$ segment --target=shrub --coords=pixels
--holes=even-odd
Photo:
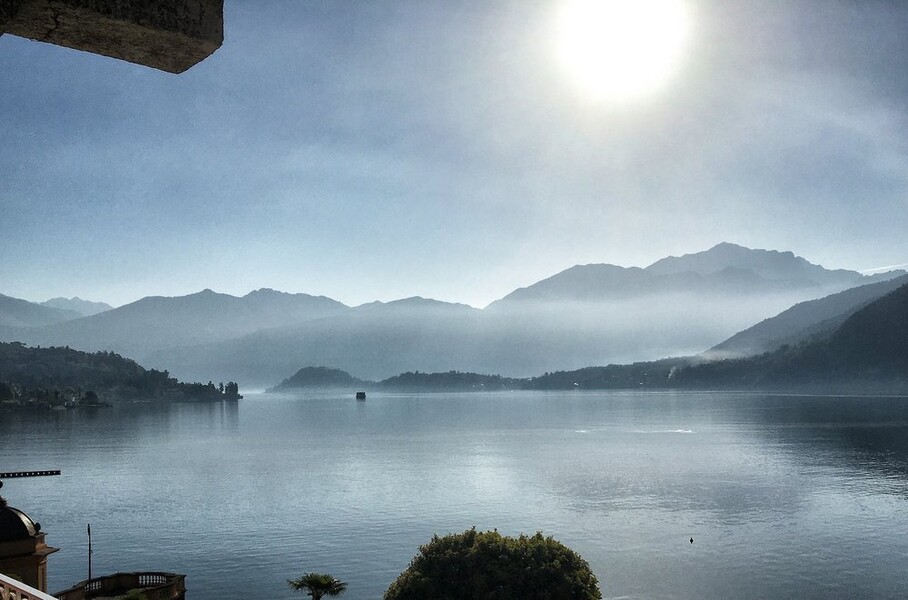
[[[476,599],[501,600],[601,600],[598,583],[587,562],[571,549],[550,537],[537,533],[530,537],[524,535],[514,538],[503,536],[496,531],[478,532],[473,528],[462,533],[433,538],[428,544],[423,545],[408,567],[391,585],[384,595],[384,600],[471,600]]]

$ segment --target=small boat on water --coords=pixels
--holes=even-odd
[[[357,391],[355,395],[356,400],[358,400],[362,401],[366,400],[366,393],[363,391]]]

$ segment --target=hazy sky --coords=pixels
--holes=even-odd
[[[571,80],[556,51],[558,0],[535,2],[225,0],[225,45],[211,57],[180,76],[8,35],[0,36],[0,293],[38,301],[65,294],[121,305],[147,295],[180,295],[208,288],[239,295],[260,287],[326,295],[349,304],[419,295],[479,306],[577,263],[601,262],[643,266],[661,257],[702,250],[722,241],[794,252],[824,266],[862,270],[908,261],[908,2],[863,0],[690,0],[687,40],[672,76],[650,95],[619,103],[592,97]]]

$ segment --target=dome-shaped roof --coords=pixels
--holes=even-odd
[[[20,540],[26,539],[35,536],[40,529],[40,525],[32,520],[28,515],[18,509],[7,506],[4,503],[0,505],[0,542]]]

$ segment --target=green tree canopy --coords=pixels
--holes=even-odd
[[[427,544],[422,546],[408,567],[391,585],[384,595],[384,600],[471,600],[479,598],[488,600],[601,600],[598,583],[587,562],[571,549],[550,537],[537,533],[530,537],[524,535],[514,538],[503,536],[496,531],[478,532],[473,528],[462,533],[435,537]]]
[[[288,580],[288,585],[293,589],[300,591],[306,591],[309,596],[314,600],[318,600],[325,596],[336,596],[344,592],[348,585],[328,574],[316,573],[306,573],[297,579]]]

